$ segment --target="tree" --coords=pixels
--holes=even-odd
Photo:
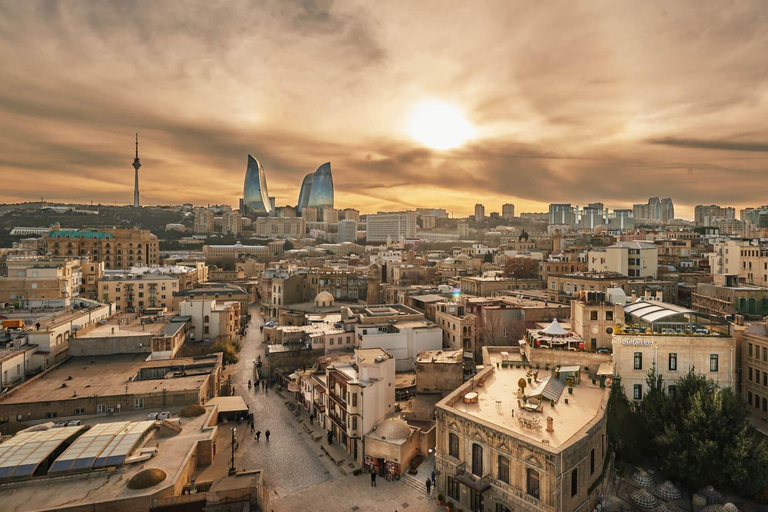
[[[742,398],[729,388],[722,388],[706,376],[691,369],[676,385],[674,394],[669,393],[660,374],[653,370],[648,373],[647,382],[648,390],[638,411],[636,422],[648,436],[647,453],[656,457],[663,472],[674,479],[680,480],[691,491],[714,482],[740,493],[754,496],[768,488],[768,479],[760,480],[754,477],[768,474],[768,443],[759,438],[748,422],[748,412]]]
[[[539,262],[535,259],[523,257],[524,258],[509,258],[506,263],[504,271],[504,275],[507,277],[512,277],[520,279],[534,278],[538,276],[539,272]]]
[[[285,251],[289,251],[294,249],[294,244],[289,240],[285,240],[283,247],[284,252]]]
[[[484,263],[493,263],[493,253],[489,251],[485,253],[483,260]]]

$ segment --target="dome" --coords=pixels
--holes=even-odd
[[[712,486],[708,486],[702,489],[697,492],[702,495],[706,498],[706,500],[708,505],[717,504],[721,504],[725,501],[723,495]]]
[[[629,496],[629,500],[636,505],[642,508],[651,509],[657,507],[659,504],[658,500],[655,497],[648,493],[646,489],[642,488],[633,492]]]
[[[601,224],[602,225],[597,225],[593,230],[593,234],[605,234],[609,231],[608,230],[606,226]]]
[[[314,302],[316,306],[325,307],[333,305],[335,300],[332,294],[327,291],[322,291],[315,297]]]
[[[676,500],[682,498],[682,494],[680,490],[670,481],[666,481],[655,488],[656,494],[660,497],[667,500]]]
[[[376,435],[382,439],[391,440],[402,440],[407,438],[411,435],[411,430],[407,423],[403,420],[398,418],[391,418],[385,420],[376,427]]]
[[[127,486],[130,489],[146,489],[154,486],[165,480],[167,475],[164,471],[156,468],[149,468],[141,471],[135,475],[128,481]]]

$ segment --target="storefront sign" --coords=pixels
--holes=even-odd
[[[629,346],[651,346],[653,343],[653,341],[649,339],[625,339],[627,338],[621,340],[622,345]]]

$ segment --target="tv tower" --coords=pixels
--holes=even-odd
[[[136,139],[135,146],[136,144],[135,154],[135,158],[133,162],[133,166],[135,170],[135,178],[134,201],[134,207],[140,207],[139,192],[139,177],[138,172],[141,165],[138,153],[138,133],[136,133]]]

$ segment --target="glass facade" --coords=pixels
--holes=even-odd
[[[273,210],[269,197],[264,168],[257,160],[248,154],[248,162],[244,184],[244,204],[247,209],[247,214],[271,214]]]
[[[303,208],[307,207],[309,202],[312,186],[314,173],[308,173],[305,177],[302,183],[298,203],[296,209],[299,216]]]
[[[333,181],[330,162],[320,166],[313,175],[310,190],[309,199],[306,206],[310,207],[321,208],[328,207],[332,208],[334,205],[334,196]]]

